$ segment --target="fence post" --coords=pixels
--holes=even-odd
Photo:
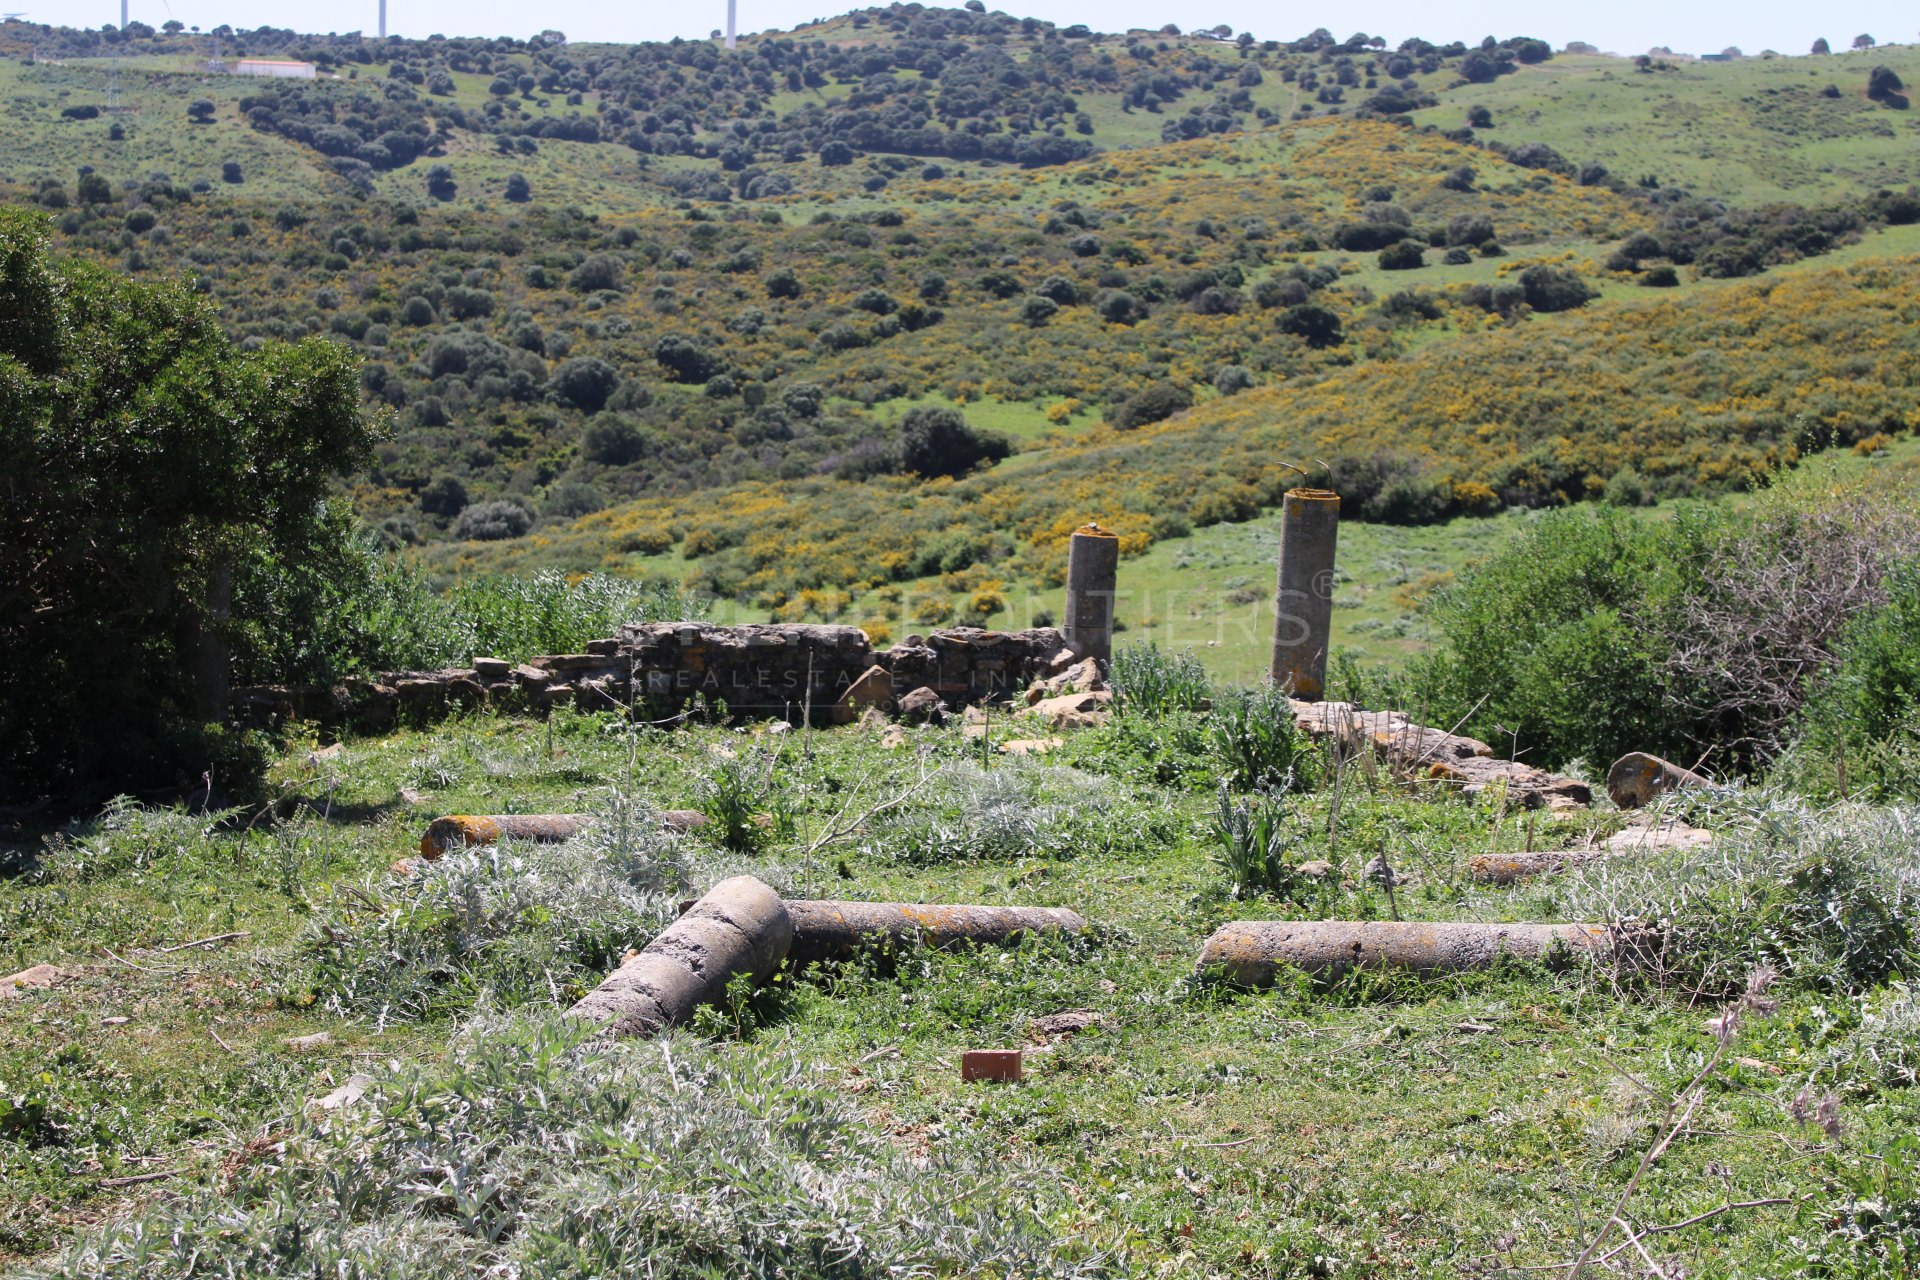
[[[1326,490],[1294,489],[1284,494],[1271,679],[1301,700],[1318,701],[1323,698],[1333,599],[1334,570],[1340,503],[1339,495]]]

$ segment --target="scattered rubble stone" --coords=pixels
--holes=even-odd
[[[340,1110],[358,1103],[375,1083],[374,1077],[364,1073],[354,1073],[344,1084],[317,1100],[313,1105],[318,1109],[326,1111]]]
[[[0,1000],[12,999],[27,990],[50,990],[71,975],[51,964],[40,964],[0,978]]]
[[[901,717],[911,723],[926,723],[938,725],[943,723],[948,710],[947,705],[932,688],[923,686],[911,691],[898,701],[898,709]]]
[[[1608,838],[1606,848],[1617,853],[1650,852],[1708,847],[1713,841],[1713,833],[1692,826],[1676,817],[1655,818],[1640,814],[1623,829]]]
[[[1052,1014],[1033,1019],[1028,1025],[1028,1034],[1045,1039],[1071,1036],[1090,1029],[1104,1021],[1102,1015],[1096,1011],[1088,1009],[1077,1009]]]
[[[870,710],[884,710],[892,705],[894,697],[892,673],[884,667],[874,664],[852,683],[836,705],[839,723],[852,723]]]
[[[1111,719],[1110,704],[1113,695],[1108,691],[1089,691],[1067,694],[1041,700],[1025,710],[1022,714],[1040,717],[1045,720],[1050,728],[1055,731],[1094,727]]]
[[[963,1081],[1019,1082],[1023,1077],[1022,1051],[1017,1049],[1007,1050],[969,1050],[962,1053],[961,1074]]]
[[[1394,766],[1425,777],[1457,784],[1465,794],[1474,795],[1504,787],[1507,796],[1528,808],[1567,809],[1590,806],[1592,799],[1591,787],[1576,780],[1496,757],[1492,747],[1477,740],[1413,723],[1405,713],[1397,711],[1366,711],[1344,702],[1310,702],[1293,700],[1291,704],[1300,730],[1317,741],[1341,735],[1358,744],[1370,744],[1377,757]]]

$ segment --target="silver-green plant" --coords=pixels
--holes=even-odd
[[[699,1280],[723,1275],[788,1280],[870,1277],[1078,1277],[1103,1273],[1103,1259],[1074,1231],[1061,1227],[1070,1206],[1054,1177],[1041,1175],[1020,1158],[940,1152],[922,1163],[901,1150],[816,1074],[810,1056],[778,1044],[711,1046],[684,1036],[665,1042],[612,1042],[556,1016],[478,1020],[452,1044],[445,1060],[393,1070],[369,1080],[363,1097],[339,1111],[307,1113],[281,1145],[251,1155],[230,1173],[129,1219],[113,1222],[29,1273],[45,1280],[183,1280],[187,1277],[405,1276],[419,1280],[495,1275],[541,1280],[603,1275]]]
[[[335,909],[314,922],[307,944],[308,966],[301,977],[323,1006],[382,1025],[474,1004],[566,1003],[630,948],[642,946],[676,916],[678,900],[692,885],[694,865],[685,842],[662,829],[657,816],[627,797],[617,796],[596,812],[593,824],[579,837],[558,845],[504,843],[416,863],[408,876],[366,886],[336,899]]]
[[[1230,895],[1237,899],[1288,895],[1297,879],[1290,857],[1304,837],[1292,813],[1285,784],[1259,796],[1236,797],[1224,780],[1220,786],[1214,828],[1217,844],[1216,858],[1228,878]]]

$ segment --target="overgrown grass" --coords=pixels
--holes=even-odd
[[[1735,1199],[1784,1199],[1652,1238],[1662,1260],[1758,1275],[1898,1275],[1915,1190],[1900,1144],[1920,1121],[1904,989],[1889,981],[1887,920],[1905,921],[1914,872],[1904,809],[1813,810],[1735,791],[1689,802],[1688,817],[1720,833],[1723,851],[1600,866],[1513,891],[1471,886],[1465,868],[1475,853],[1576,846],[1618,827],[1606,812],[1561,820],[1349,765],[1340,785],[1287,796],[1289,837],[1272,859],[1280,891],[1235,897],[1214,827],[1225,760],[1208,741],[1211,715],[1177,710],[1075,733],[1054,758],[979,764],[980,743],[952,729],[915,731],[902,752],[855,728],[795,741],[707,724],[637,737],[619,718],[561,713],[548,725],[478,718],[281,758],[270,775],[279,803],[252,825],[128,806],[69,831],[33,873],[0,882],[0,971],[52,962],[73,976],[0,1005],[0,1250],[50,1275],[225,1274],[556,1272],[774,1274],[983,1274],[1453,1275],[1566,1261],[1616,1196],[1651,1137],[1648,1096],[1681,1088],[1710,1051],[1701,1002],[1757,961],[1780,969],[1778,1013],[1743,1030],[1698,1133],[1675,1145],[1634,1204],[1645,1223],[1671,1224]],[[1074,906],[1100,927],[1091,939],[791,973],[764,999],[707,1017],[663,1045],[586,1042],[552,1016],[667,917],[671,895],[744,870],[799,896]],[[1384,919],[1391,907],[1367,869],[1384,853],[1404,919],[1570,918],[1603,911],[1666,920],[1712,962],[1617,984],[1606,970],[1513,967],[1457,977],[1383,977],[1246,995],[1191,984],[1199,940],[1230,917]],[[740,759],[771,749],[764,803],[790,806],[795,823],[749,854],[668,840],[634,807],[624,835],[610,793],[692,808],[722,746]],[[407,879],[387,872],[434,812],[597,811],[595,834],[567,846],[465,852]],[[1010,1089],[960,1083],[961,1050],[1027,1044],[1027,1081]],[[901,805],[802,859],[836,815],[930,778]],[[1792,1118],[1807,1083],[1836,1095],[1839,1138]],[[1096,1015],[1092,1029],[1042,1048],[1038,1020],[1071,1009]],[[360,1073],[373,1078],[362,1104],[318,1115],[307,1105]],[[1290,886],[1281,877],[1317,859],[1329,874]],[[1170,784],[1150,776],[1188,745]]]
[[[1113,654],[1110,672],[1118,707],[1123,713],[1153,716],[1172,711],[1195,711],[1204,709],[1211,701],[1214,686],[1205,668],[1192,651],[1165,652],[1151,643],[1120,646]]]
[[[1660,985],[1701,994],[1735,988],[1756,966],[1768,965],[1810,990],[1858,995],[1914,968],[1916,927],[1920,925],[1920,812],[1906,806],[1817,808],[1781,792],[1753,791],[1716,802],[1712,822],[1718,833],[1711,847],[1644,857],[1617,857],[1584,863],[1562,876],[1537,880],[1526,894],[1526,907],[1534,917],[1651,926],[1665,937],[1664,951],[1651,959]],[[1510,909],[1512,899],[1481,890],[1473,901],[1484,909]]]
[[[484,1020],[466,1029],[444,1063],[393,1070],[369,1081],[366,1096],[343,1113],[300,1122],[273,1147],[250,1153],[226,1182],[98,1234],[32,1274],[51,1277],[399,1275],[449,1277],[494,1273],[551,1278],[604,1275],[792,1277],[1078,1275],[1098,1270],[1091,1249],[1052,1222],[1065,1206],[1060,1190],[1025,1165],[951,1155],[923,1167],[863,1122],[855,1106],[821,1082],[792,1045],[717,1049],[682,1038],[667,1045],[610,1043],[550,1017],[525,1021]]]
[[[705,605],[675,585],[635,578],[541,570],[523,575],[476,575],[443,588],[412,562],[386,549],[364,530],[341,537],[331,562],[269,572],[242,585],[260,618],[244,632],[235,655],[238,679],[257,682],[327,681],[358,673],[463,667],[482,655],[519,662],[537,655],[579,652],[588,641],[612,637],[622,624],[704,618]]]
[[[287,985],[342,1016],[368,1020],[376,1028],[482,1004],[495,1007],[559,1003],[584,993],[631,948],[642,947],[676,915],[678,901],[693,883],[696,861],[649,807],[615,794],[583,834],[559,846],[515,845],[453,852],[433,862],[417,861],[408,874],[366,884],[337,898],[333,909],[316,921],[309,944],[310,960]]]

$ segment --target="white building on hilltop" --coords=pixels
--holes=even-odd
[[[240,59],[229,64],[232,74],[285,78],[314,79],[317,74],[315,64],[302,61],[259,59]]]

